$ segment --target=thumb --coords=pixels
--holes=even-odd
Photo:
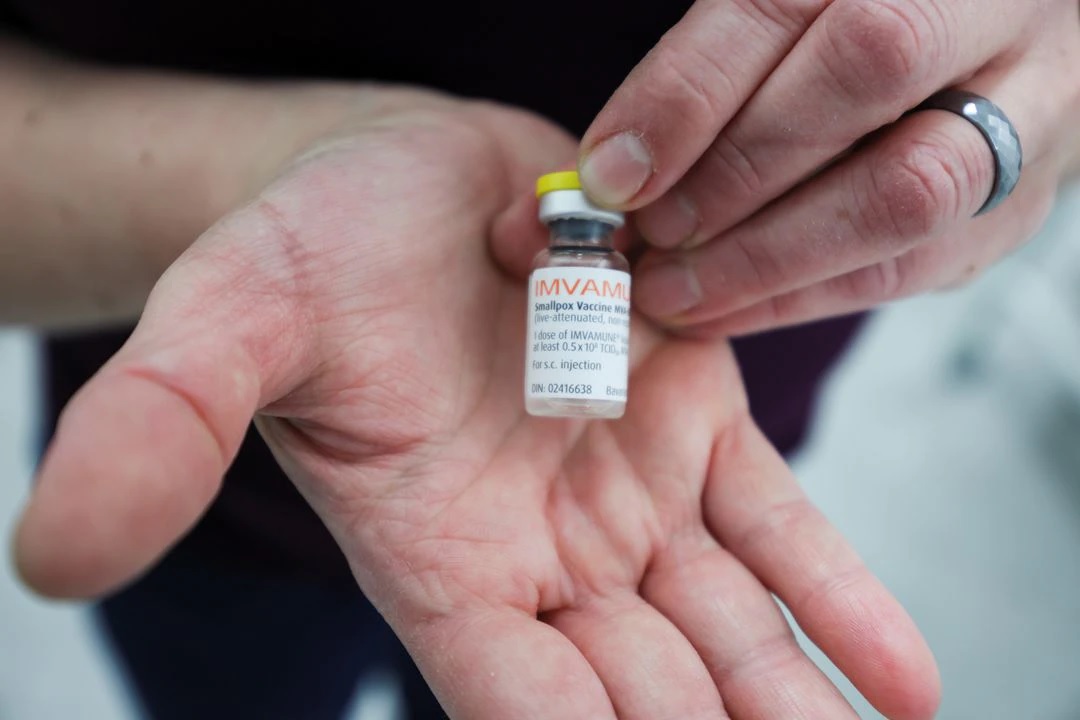
[[[271,261],[281,230],[269,214],[255,210],[226,221],[206,234],[162,277],[151,295],[138,326],[126,345],[80,390],[65,409],[39,471],[35,489],[16,529],[15,562],[27,585],[48,596],[83,597],[105,593],[142,572],[195,524],[218,490],[222,476],[235,455],[254,412],[288,382],[288,362],[303,345],[287,295],[266,290],[278,286],[289,265]]]

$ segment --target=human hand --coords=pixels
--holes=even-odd
[[[531,203],[510,204],[555,160],[573,156],[573,141],[532,115],[439,99],[423,108],[384,114],[319,145],[293,164],[252,202],[212,227],[160,280],[130,341],[67,407],[16,536],[19,566],[28,583],[49,595],[80,596],[105,592],[142,571],[189,528],[211,500],[252,416],[280,463],[340,543],[360,585],[404,641],[452,718],[717,718],[855,718],[838,692],[800,651],[770,592],[783,598],[805,629],[877,706],[896,719],[930,717],[939,693],[932,657],[909,619],[822,516],[809,505],[788,470],[751,421],[728,345],[671,339],[635,320],[632,395],[625,418],[615,423],[528,418],[521,407],[525,305],[523,282],[494,263],[520,272],[542,239]]]
[[[595,121],[583,141],[583,179],[592,196],[609,205],[636,209],[638,229],[658,249],[647,256],[634,283],[638,307],[653,317],[696,334],[737,334],[861,310],[891,299],[962,283],[1032,235],[1046,216],[1065,165],[1076,162],[1073,135],[1080,115],[1080,21],[1076,0],[970,0],[748,0],[737,2],[698,1],[625,81]],[[995,171],[990,150],[978,131],[961,117],[940,111],[901,116],[938,90],[954,85],[987,97],[1004,109],[1017,127],[1025,152],[1023,176],[1012,197],[989,214],[972,219],[990,193]]]

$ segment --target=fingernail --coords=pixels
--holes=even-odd
[[[696,208],[690,199],[680,192],[671,192],[636,213],[636,224],[643,237],[652,245],[666,249],[670,249],[689,242],[700,225],[701,220]]]
[[[652,157],[639,136],[625,132],[608,138],[586,155],[580,166],[580,175],[583,186],[590,197],[601,205],[619,207],[634,197],[653,173]]]
[[[702,288],[695,273],[686,260],[675,258],[645,268],[635,280],[634,299],[638,309],[650,316],[657,318],[673,318],[697,306],[702,299]]]

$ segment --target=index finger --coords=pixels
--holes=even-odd
[[[718,456],[711,469],[704,496],[704,517],[717,539],[783,601],[804,631],[882,714],[895,720],[927,720],[933,717],[940,700],[940,682],[933,656],[910,617],[867,568],[841,535],[807,499],[780,457],[748,417],[731,431],[730,444],[748,450],[740,455]]]
[[[585,189],[598,203],[613,207],[636,209],[663,195],[694,163],[831,0],[699,0],[627,77],[594,121],[582,140],[580,168]]]

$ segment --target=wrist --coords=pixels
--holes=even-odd
[[[352,87],[299,83],[255,83],[231,84],[215,83],[205,89],[205,97],[189,99],[201,117],[196,124],[205,130],[179,138],[180,144],[172,158],[164,160],[174,176],[172,183],[166,180],[156,191],[163,194],[171,184],[183,192],[173,194],[174,201],[166,204],[146,203],[145,226],[138,229],[139,236],[150,238],[175,237],[175,242],[160,245],[162,269],[213,223],[257,196],[297,154],[340,125],[348,115]],[[190,121],[190,117],[180,117],[181,122]]]
[[[132,144],[157,148],[162,155],[157,183],[147,186],[147,194],[134,193],[132,212],[145,223],[135,231],[138,237],[148,239],[155,255],[151,264],[159,275],[184,249],[215,222],[253,199],[294,161],[322,143],[353,131],[383,114],[432,101],[425,92],[371,84],[320,82],[231,82],[214,79],[193,78],[185,81],[194,86],[192,92],[179,94],[179,102],[192,108],[154,123],[145,123],[146,138],[133,137]],[[165,117],[167,108],[161,108],[158,113]]]
[[[224,184],[215,215],[220,216],[255,196],[294,162],[321,146],[361,130],[367,125],[397,113],[444,106],[452,102],[448,97],[432,92],[405,87],[366,83],[307,82],[270,84],[254,91],[265,95],[261,98],[252,98],[245,110],[248,116],[247,123],[258,129],[230,162],[236,173],[223,168]]]
[[[425,92],[344,83],[235,81],[195,75],[96,67],[45,54],[31,47],[0,38],[0,93],[6,100],[0,111],[0,231],[11,257],[19,258],[18,267],[10,263],[0,270],[0,321],[69,325],[117,321],[134,317],[160,274],[209,226],[253,197],[294,158],[323,138],[341,133],[388,108],[431,101]]]

